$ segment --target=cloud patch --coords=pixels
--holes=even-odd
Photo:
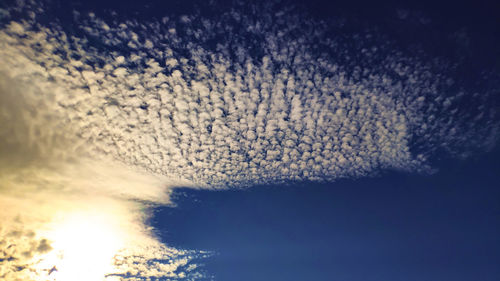
[[[216,18],[187,15],[175,19],[141,22],[130,20],[106,22],[94,14],[76,16],[75,20],[83,35],[68,34],[61,26],[52,26],[36,32],[30,30],[30,24],[8,23],[4,32],[7,44],[3,54],[16,60],[8,70],[13,76],[17,68],[23,77],[36,77],[48,87],[59,88],[54,95],[55,106],[74,128],[77,140],[83,141],[93,157],[104,155],[127,165],[144,169],[154,174],[177,178],[199,186],[221,187],[300,180],[327,180],[370,175],[386,168],[411,171],[428,170],[428,159],[438,150],[459,154],[491,146],[497,139],[498,124],[495,109],[486,102],[492,99],[492,89],[481,89],[482,93],[468,93],[453,74],[460,67],[444,59],[406,54],[380,32],[368,29],[345,35],[341,24],[331,25],[311,20],[294,10],[275,12],[272,4],[261,7],[262,14],[238,7]],[[473,111],[463,105],[471,102]]]

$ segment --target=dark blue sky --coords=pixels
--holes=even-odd
[[[239,191],[197,191],[189,189],[177,190],[174,197],[178,207],[157,209],[153,222],[162,238],[168,245],[214,251],[216,255],[204,261],[207,273],[215,275],[215,280],[331,280],[347,281],[391,280],[472,280],[500,280],[500,240],[500,190],[497,185],[500,178],[500,152],[496,151],[471,160],[442,163],[440,171],[431,176],[413,175],[389,172],[375,178],[355,180],[344,180],[329,184],[304,184],[300,186],[261,186]]]

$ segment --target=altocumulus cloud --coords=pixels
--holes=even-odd
[[[102,198],[117,210],[119,221],[137,232],[131,235],[145,241],[141,249],[155,247],[154,257],[141,253],[123,255],[138,261],[128,263],[129,268],[141,265],[141,269],[113,272],[107,277],[132,278],[155,278],[159,276],[196,279],[195,266],[190,260],[205,253],[167,248],[156,241],[144,223],[146,215],[142,208],[149,203],[168,203],[171,187],[222,188],[305,180],[331,181],[341,178],[373,175],[385,169],[421,172],[431,172],[433,154],[444,152],[452,156],[465,156],[476,151],[488,150],[497,143],[499,124],[494,97],[499,88],[485,86],[474,92],[458,82],[462,65],[445,59],[399,50],[395,42],[375,28],[361,28],[357,31],[346,31],[346,19],[330,22],[314,20],[296,9],[282,9],[272,3],[263,5],[234,3],[234,7],[216,17],[194,11],[190,14],[145,20],[125,19],[113,13],[105,17],[74,11],[69,24],[47,19],[48,9],[41,4],[28,4],[2,10],[0,37],[0,129],[1,199],[10,209],[1,214],[10,221],[1,227],[6,238],[0,244],[3,250],[1,274],[13,279],[26,271],[35,256],[52,251],[50,242],[36,231],[49,223],[57,210],[67,208],[67,201],[94,208],[90,198]],[[44,211],[39,213],[30,205],[34,204]]]

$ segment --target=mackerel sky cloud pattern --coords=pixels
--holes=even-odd
[[[44,5],[26,4],[20,8],[1,9],[0,52],[0,138],[2,194],[16,194],[16,189],[37,193],[40,187],[72,193],[96,193],[122,200],[137,199],[147,202],[167,203],[170,187],[225,188],[294,181],[332,181],[342,178],[370,176],[386,169],[420,172],[432,171],[432,157],[437,153],[445,152],[452,156],[463,156],[492,147],[498,140],[499,121],[493,97],[499,88],[483,86],[480,92],[472,92],[456,81],[462,65],[445,59],[397,48],[397,43],[377,28],[361,28],[357,31],[346,31],[346,18],[333,22],[313,20],[296,8],[278,9],[276,5],[235,4],[234,8],[214,17],[195,11],[190,14],[145,20],[125,19],[113,13],[103,17],[90,12],[73,11],[70,22],[46,19]],[[74,181],[75,171],[81,171],[88,178],[98,175],[106,183],[89,188],[87,180]],[[72,179],[72,184],[58,186],[62,179]],[[111,168],[118,166],[128,171],[122,174]],[[137,189],[130,182],[145,187]]]
[[[87,15],[73,14],[81,35],[69,34],[60,25],[40,26],[35,29],[36,20],[7,23],[2,32],[3,74],[15,79],[27,79],[45,86],[53,97],[54,106],[76,133],[73,137],[90,147],[92,155],[105,155],[128,165],[141,167],[153,173],[182,179],[200,186],[220,186],[277,182],[289,180],[333,180],[344,177],[368,175],[385,168],[417,170],[425,166],[430,153],[439,147],[453,151],[457,145],[486,147],[494,141],[498,127],[492,117],[496,113],[484,102],[490,93],[478,93],[478,116],[463,116],[459,104],[473,95],[456,86],[449,70],[457,66],[438,59],[422,61],[396,51],[391,44],[377,38],[383,36],[369,30],[340,39],[327,35],[342,27],[307,20],[292,11],[274,12],[271,5],[251,12],[235,9],[216,18],[205,18],[195,14],[141,23],[133,20],[107,22],[91,13]],[[412,153],[412,142],[424,146],[419,151]],[[41,94],[39,103],[47,99]]]

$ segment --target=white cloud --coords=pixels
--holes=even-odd
[[[165,204],[172,186],[215,188],[298,180],[332,181],[340,178],[372,175],[383,169],[418,171],[429,169],[428,159],[436,150],[443,149],[455,154],[491,147],[498,139],[498,117],[489,104],[492,92],[486,91],[474,96],[451,85],[453,65],[437,59],[431,61],[398,53],[389,42],[372,42],[354,34],[338,37],[329,35],[329,29],[341,28],[343,24],[329,26],[309,19],[296,11],[284,11],[277,20],[266,16],[270,9],[240,9],[219,17],[200,19],[201,15],[192,15],[140,24],[136,21],[107,22],[95,15],[79,16],[77,24],[94,39],[90,41],[54,24],[46,26],[31,19],[9,22],[0,32],[0,165],[0,199],[4,202],[22,202],[21,206],[4,213],[11,223],[2,224],[4,233],[14,233],[0,245],[5,257],[16,257],[16,263],[3,258],[1,276],[18,276],[14,268],[23,257],[28,260],[40,250],[48,248],[37,230],[50,223],[59,208],[68,208],[66,201],[84,207],[92,196],[106,198],[120,211],[117,219],[145,230],[142,213],[132,202],[136,200]],[[194,267],[189,262],[195,254],[163,247],[148,233],[140,239],[151,238],[155,253],[166,258],[131,255],[123,257],[130,276],[136,278],[190,274],[176,269]],[[29,209],[29,229],[16,231],[16,215]],[[57,199],[54,206],[39,214],[33,210],[46,204],[54,195]],[[234,29],[233,16],[238,17],[244,29]],[[26,241],[13,252],[11,245],[13,240]],[[470,101],[478,110],[469,111],[462,106]],[[150,259],[169,260],[165,263],[151,264]],[[379,34],[366,30],[373,39]],[[126,274],[112,275],[124,279]]]

